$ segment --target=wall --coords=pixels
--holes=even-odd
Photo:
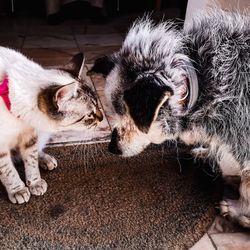
[[[250,0],[189,0],[188,2],[185,20],[184,26],[186,26],[192,19],[197,13],[206,8],[213,7],[217,7],[221,8],[225,10],[235,10],[235,9],[240,11],[243,13],[249,12],[250,14]]]

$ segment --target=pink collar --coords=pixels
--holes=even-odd
[[[3,81],[1,82],[0,83],[0,98],[1,96],[8,110],[10,110],[11,106],[10,100],[9,97],[9,81],[7,77],[8,76],[5,76]]]

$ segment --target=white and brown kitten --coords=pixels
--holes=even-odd
[[[66,66],[56,69],[46,69],[17,52],[8,48],[0,47],[0,84],[7,81],[9,94],[10,108],[9,111],[4,98],[0,98],[0,180],[7,190],[8,196],[11,202],[20,204],[26,202],[30,199],[30,195],[43,195],[47,189],[47,183],[41,177],[39,169],[39,164],[47,169],[51,170],[57,166],[57,162],[55,158],[46,154],[42,150],[44,145],[48,139],[50,133],[66,130],[83,130],[96,126],[98,122],[102,120],[102,113],[99,111],[96,98],[93,92],[84,81],[78,78],[82,68],[84,59],[83,54],[77,54]],[[26,186],[21,179],[11,160],[11,149],[18,149],[24,163],[26,179]]]

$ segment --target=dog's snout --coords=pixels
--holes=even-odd
[[[114,154],[121,155],[122,153],[122,152],[119,148],[118,141],[119,143],[119,137],[118,130],[115,128],[112,133],[111,138],[111,140],[108,147],[109,152],[113,153]]]

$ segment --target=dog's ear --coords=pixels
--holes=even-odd
[[[161,106],[166,102],[173,93],[171,88],[167,86],[161,86],[155,82],[154,78],[147,77],[139,80],[133,87],[128,90],[124,91],[124,99],[130,114],[136,125],[143,132],[147,133],[150,127],[152,122],[156,119]]]
[[[188,110],[192,108],[196,102],[197,101],[199,88],[197,76],[195,69],[193,65],[190,60],[186,57],[179,58],[178,54],[171,64],[171,67],[180,70],[180,76],[177,82],[177,89],[179,97],[178,101],[180,105],[185,106],[186,110]]]
[[[110,72],[111,72],[115,65],[111,57],[109,56],[105,56],[97,59],[96,60],[93,66],[87,73],[89,76],[95,73],[100,74],[101,74],[106,78]]]
[[[71,74],[75,77],[77,78],[80,77],[81,73],[82,70],[84,66],[85,58],[83,53],[79,53],[75,55],[74,55],[69,62],[65,65],[59,68],[60,69],[65,71]]]

